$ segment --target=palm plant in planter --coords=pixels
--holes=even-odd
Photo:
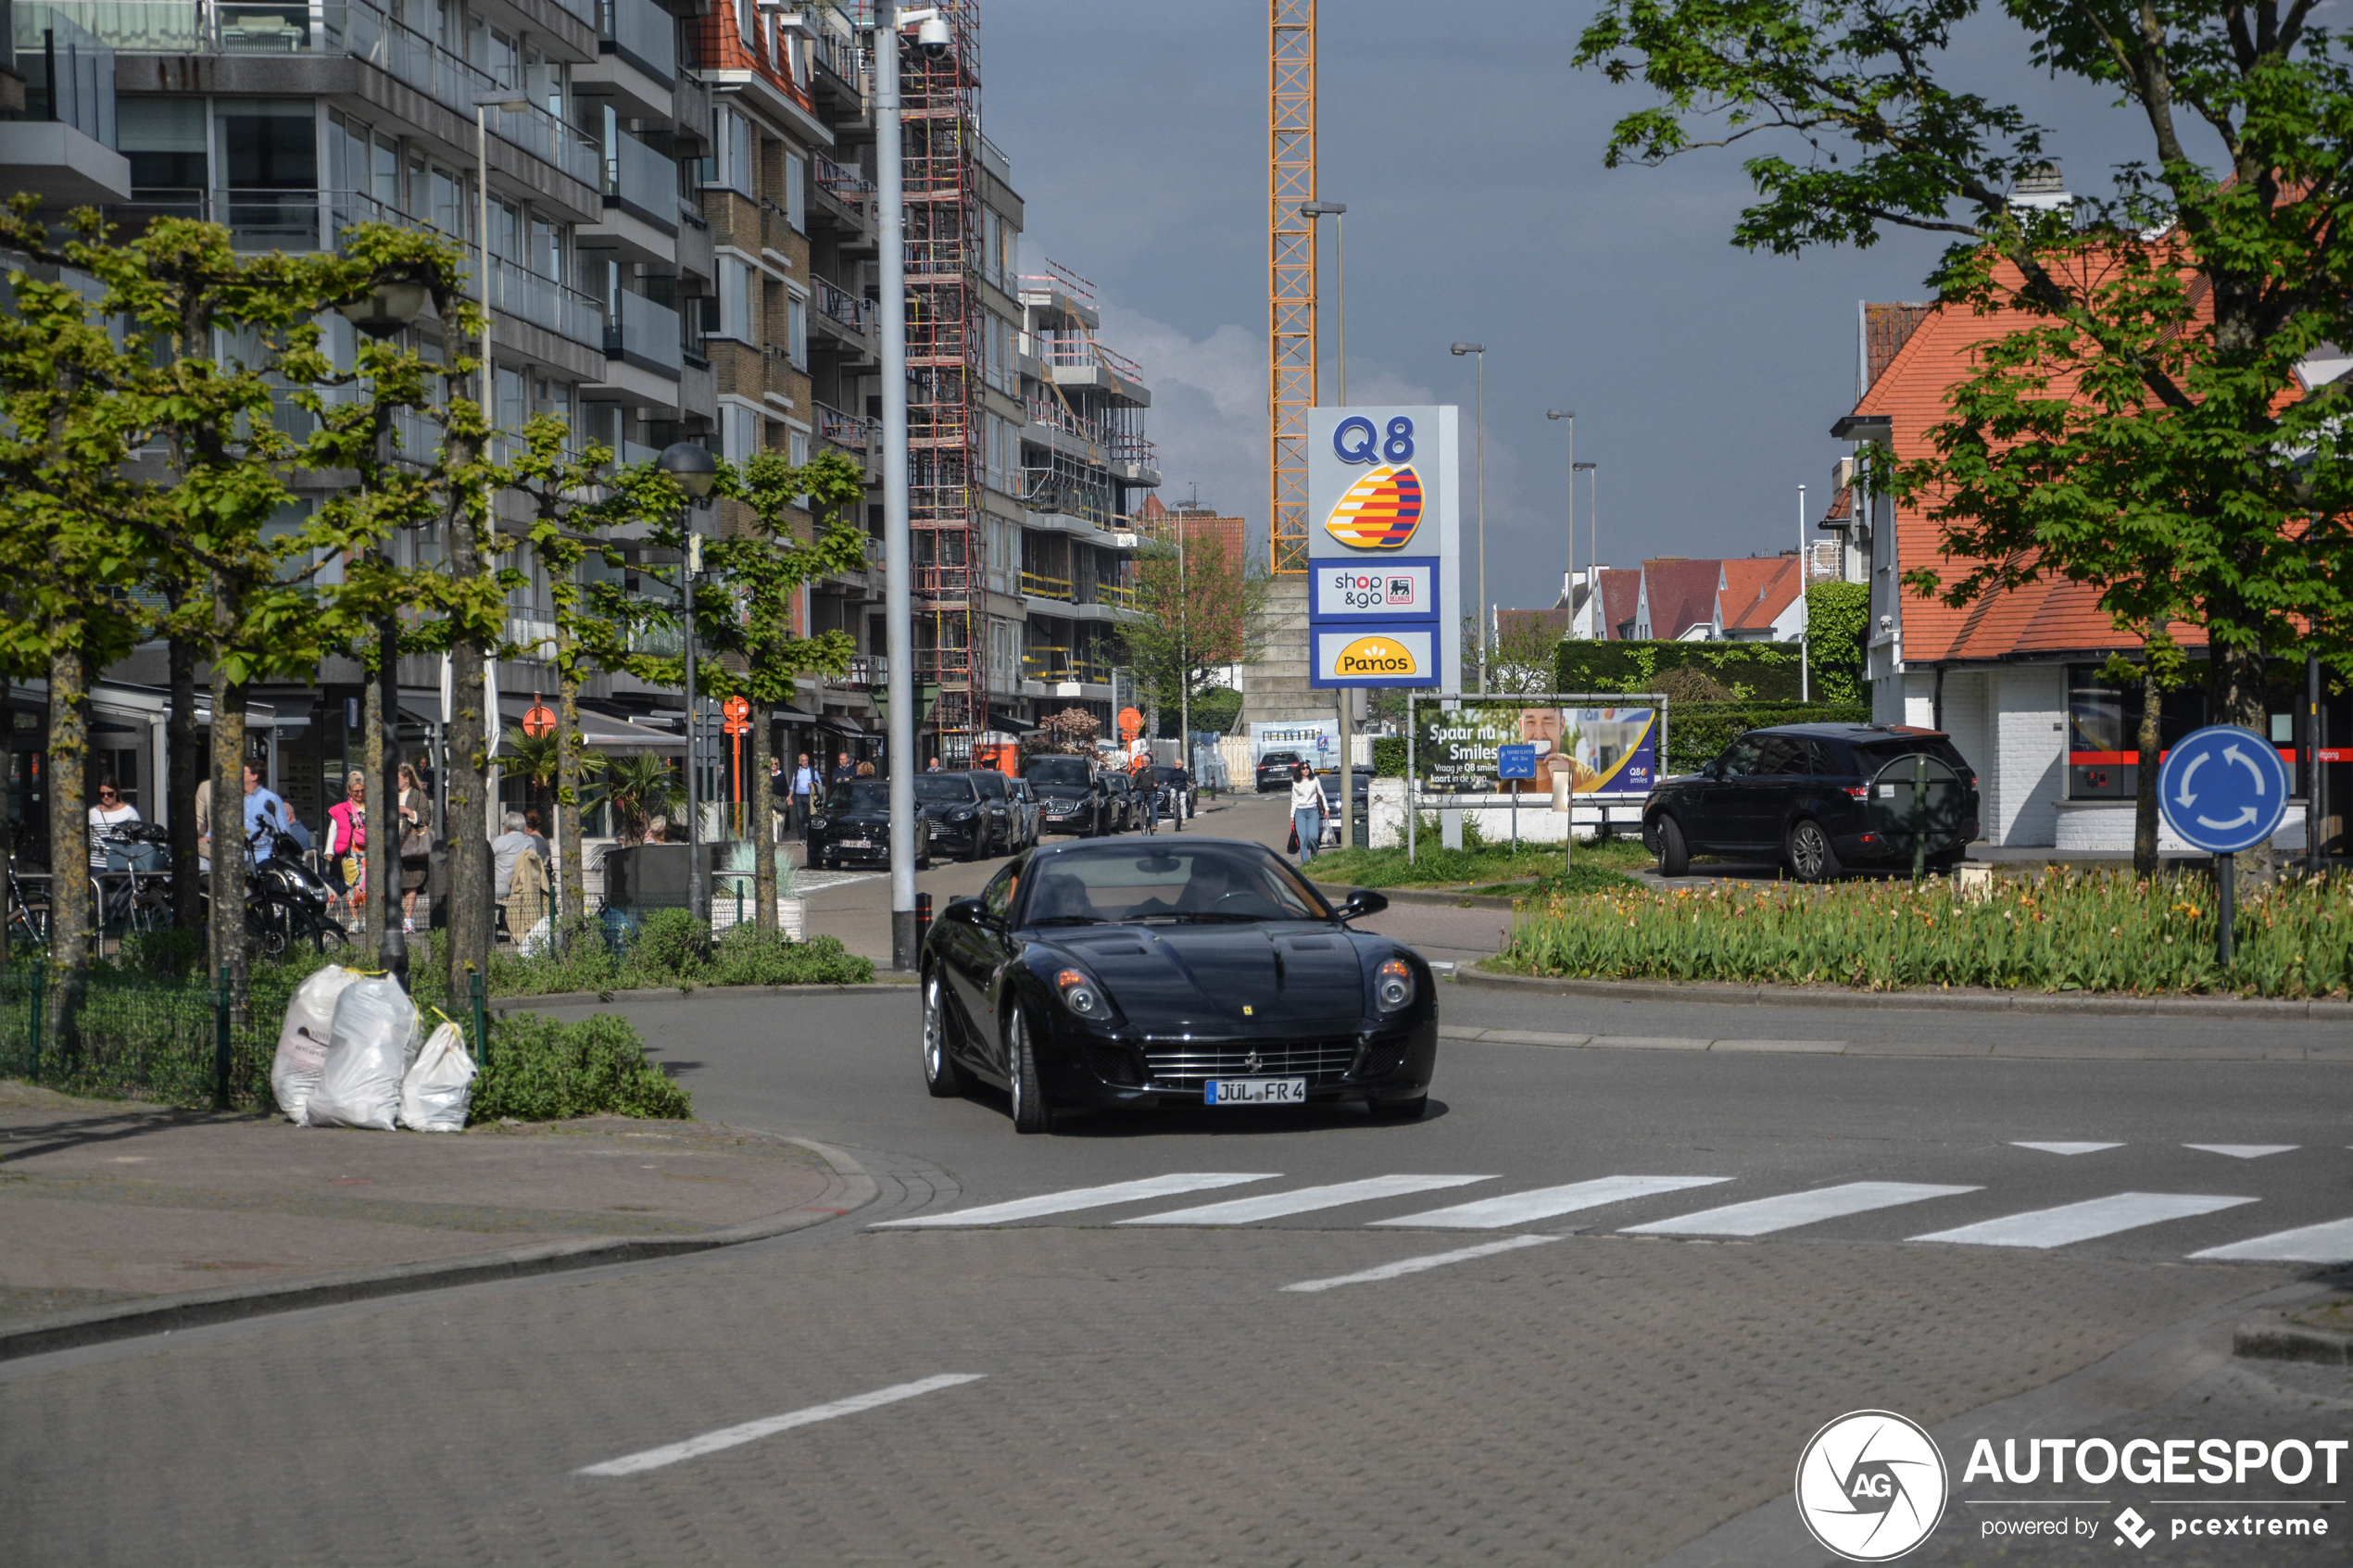
[[[616,837],[623,844],[644,843],[647,826],[655,816],[666,817],[686,806],[684,782],[662,757],[641,751],[605,763],[600,786],[616,817]]]

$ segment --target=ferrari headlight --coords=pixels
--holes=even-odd
[[[1083,1019],[1100,1020],[1107,1017],[1110,1010],[1105,997],[1089,976],[1076,969],[1064,969],[1056,974],[1054,984],[1065,1006],[1076,1015]]]
[[[1393,958],[1382,963],[1376,976],[1376,998],[1380,1010],[1385,1013],[1394,1013],[1411,1005],[1416,996],[1416,985],[1412,969],[1403,959]]]

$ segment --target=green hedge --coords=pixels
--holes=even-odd
[[[1701,703],[1669,704],[1667,728],[1667,753],[1662,771],[1669,774],[1692,772],[1722,752],[1740,734],[1754,729],[1797,723],[1869,723],[1870,710],[1862,704],[1795,703]]]
[[[1800,686],[1799,649],[1794,644],[1763,643],[1564,640],[1555,658],[1556,690],[1566,693],[1645,693],[1658,690],[1660,677],[1676,669],[1690,668],[1708,676],[1743,701],[1796,701]]]
[[[1378,777],[1403,777],[1406,771],[1408,749],[1406,736],[1377,736],[1373,742],[1372,752],[1374,775]]]

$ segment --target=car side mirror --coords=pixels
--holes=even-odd
[[[942,911],[943,918],[975,925],[987,923],[985,908],[978,897],[966,896],[955,898]]]
[[[1378,913],[1389,908],[1390,902],[1383,893],[1365,888],[1353,889],[1339,911],[1342,920],[1352,920]]]

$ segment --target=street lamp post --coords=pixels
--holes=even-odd
[[[657,467],[673,478],[689,499],[681,511],[683,545],[679,590],[686,708],[686,776],[689,863],[689,909],[698,921],[708,920],[707,878],[701,849],[698,735],[695,627],[696,607],[695,579],[700,570],[701,536],[693,530],[691,507],[709,495],[716,477],[716,462],[707,446],[683,440],[665,448],[657,458]]]
[[[1808,590],[1810,586],[1810,572],[1807,559],[1806,516],[1806,486],[1801,483],[1797,487],[1799,542],[1796,562],[1798,581],[1799,620],[1799,638],[1801,656],[1801,704],[1810,701],[1810,661]]]
[[[913,681],[906,366],[903,178],[900,29],[916,13],[903,13],[889,0],[877,0],[874,15],[883,472],[886,553],[887,736],[892,964],[902,972],[917,969],[914,870],[917,825],[913,795],[915,699]],[[918,44],[928,52],[948,43],[948,32],[935,8],[925,15]]]
[[[1457,341],[1451,345],[1451,353],[1457,357],[1472,355],[1478,358],[1477,451],[1478,570],[1479,631],[1479,694],[1488,694],[1491,660],[1484,529],[1483,415],[1483,379],[1485,345]]]
[[[1575,624],[1574,573],[1574,478],[1579,467],[1574,458],[1574,410],[1546,409],[1547,420],[1566,420],[1570,477],[1568,484],[1567,524],[1567,558],[1565,595],[1569,602],[1568,632],[1573,634]]]

